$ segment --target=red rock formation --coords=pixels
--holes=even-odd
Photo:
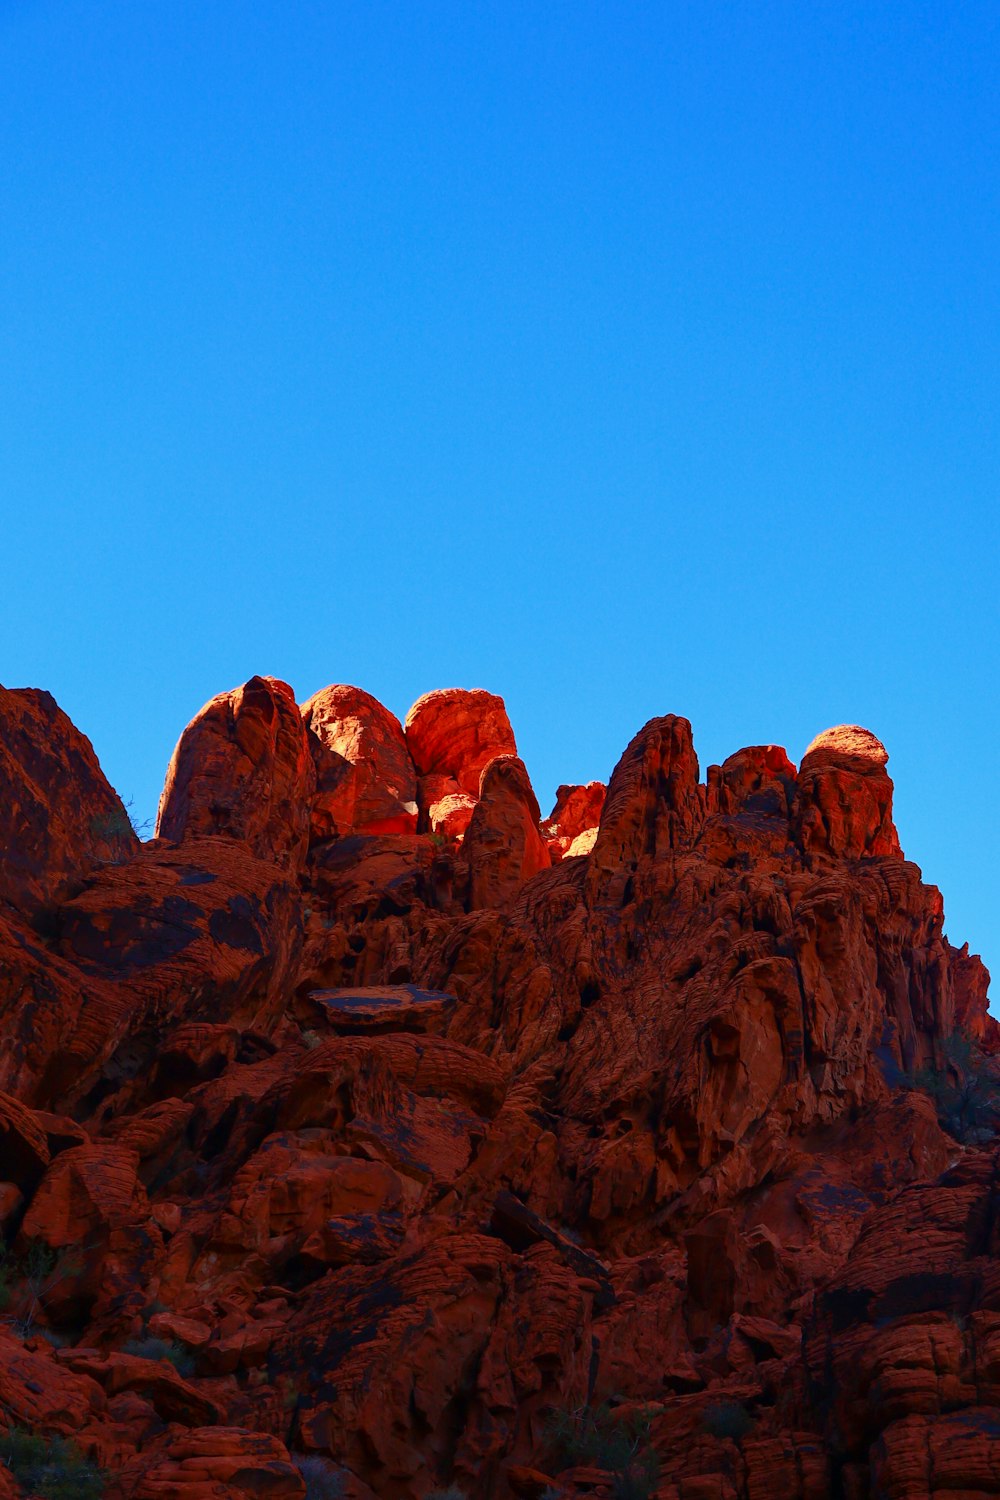
[[[12,690],[0,687],[0,901],[29,913],[46,904],[98,866],[130,858],[139,846],[125,807],[105,779],[89,741],[72,724],[49,693],[32,689]]]
[[[488,763],[481,775],[478,802],[466,833],[463,852],[469,867],[469,909],[504,907],[528,880],[551,864],[548,850],[539,830],[539,810],[525,767],[515,755],[498,757]]]
[[[699,769],[688,721],[672,715],[650,721],[627,747],[611,778],[587,877],[589,889],[613,900],[626,895],[631,878],[643,864],[649,865],[673,849],[690,846],[705,817],[705,796],[698,784]]]
[[[417,779],[400,722],[372,696],[350,686],[331,686],[313,695],[302,708],[302,719],[314,738],[310,741],[317,772],[317,791],[312,807],[312,836],[315,841],[354,832],[379,833],[413,833],[417,826]]]
[[[710,797],[718,811],[732,815],[754,812],[769,814],[787,815],[789,808],[788,797],[795,787],[796,770],[782,747],[769,745],[745,748],[728,757],[720,768],[710,767],[708,774]]]
[[[892,783],[884,769],[889,756],[876,736],[858,726],[839,726],[818,736],[809,747],[801,764],[795,813],[796,838],[805,853],[852,858],[902,854],[892,818]]]
[[[558,788],[555,806],[546,822],[546,829],[555,830],[572,839],[585,831],[598,826],[604,804],[607,789],[602,782],[593,781],[584,785],[562,785]]]
[[[0,1216],[6,1308],[0,1308],[0,1424],[68,1437],[109,1474],[107,1500],[214,1500],[229,1495],[411,1500],[452,1485],[467,1497],[644,1495],[657,1500],[1000,1496],[1000,1254],[994,1213],[1000,1162],[1000,1031],[986,1013],[986,971],[944,939],[942,900],[898,850],[883,746],[853,725],[819,736],[797,772],[779,746],[741,749],[701,780],[688,722],[669,715],[642,728],[603,787],[562,788],[545,830],[499,699],[454,690],[419,700],[403,731],[360,689],[328,688],[299,713],[283,685],[257,679],[209,704],[182,737],[165,786],[159,840],[109,849],[93,836],[90,807],[117,805],[76,730],[38,695],[0,694],[0,762],[10,795],[0,912]],[[20,1489],[0,1465],[0,1495]]]
[[[465,792],[450,792],[432,801],[427,804],[427,819],[431,832],[449,840],[462,840],[467,831],[479,799]],[[424,778],[424,788],[435,778]]]
[[[595,839],[606,794],[604,783],[594,781],[584,785],[561,785],[557,791],[556,804],[542,828],[552,861],[556,862],[571,851],[575,854],[589,853]]]
[[[183,733],[172,758],[160,804],[156,836],[176,841],[195,835],[224,835],[245,844],[258,857],[296,865],[304,854],[309,832],[309,809],[315,785],[315,773],[304,727],[290,687],[275,678],[254,677],[244,686],[210,700]]]
[[[419,698],[410,709],[405,722],[406,742],[419,775],[451,778],[457,785],[456,789],[478,797],[481,774],[489,761],[499,756],[517,756],[516,744],[502,698],[482,690],[453,688],[433,691]]]

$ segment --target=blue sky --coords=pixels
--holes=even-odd
[[[112,782],[150,816],[178,732],[207,698],[259,671],[285,677],[303,697],[332,680],[361,683],[399,713],[431,686],[484,685],[503,694],[545,812],[558,781],[606,777],[631,734],[655,712],[689,716],[703,766],[748,743],[780,741],[797,760],[814,733],[837,721],[861,721],[888,744],[903,848],[945,892],[948,934],[999,965],[996,792],[1000,317],[1000,12],[994,3],[570,4],[188,0],[4,0],[0,7],[0,471],[3,487],[0,681],[46,686],[92,739]]]

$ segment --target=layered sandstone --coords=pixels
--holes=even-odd
[[[944,938],[942,899],[899,850],[885,747],[858,725],[823,732],[797,768],[779,746],[748,746],[701,776],[689,723],[669,714],[642,727],[604,785],[562,786],[544,823],[500,698],[455,688],[420,698],[403,725],[360,688],[327,687],[299,709],[284,683],[260,677],[209,702],[182,736],[167,774],[156,838],[140,847],[88,744],[45,694],[0,692],[0,767],[6,808],[0,869],[0,1198],[9,1294],[0,1325],[0,1401],[7,1426],[74,1438],[106,1473],[109,1500],[255,1495],[413,1499],[452,1485],[471,1498],[644,1494],[666,1500],[1000,1495],[1000,1329],[995,1211],[1000,1093],[985,970]],[[624,1460],[614,1431],[636,1434]]]

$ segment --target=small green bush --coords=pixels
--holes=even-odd
[[[596,1467],[611,1475],[613,1500],[648,1500],[655,1489],[659,1475],[659,1461],[650,1443],[650,1420],[647,1414],[635,1412],[620,1417],[606,1403],[595,1407],[586,1406],[575,1409],[556,1409],[550,1414],[545,1431],[546,1443],[561,1469],[582,1465]]]
[[[90,819],[90,831],[94,837],[111,842],[119,842],[127,849],[131,848],[132,836],[142,841],[148,837],[153,826],[153,818],[148,818],[141,820],[137,817],[134,806],[134,797],[129,799],[102,815],[96,815]]]
[[[180,1375],[187,1378],[195,1373],[196,1361],[180,1344],[153,1337],[127,1341],[122,1347],[122,1353],[151,1360],[165,1360],[171,1363]]]
[[[45,1438],[14,1426],[9,1430],[0,1446],[0,1455],[23,1489],[46,1500],[99,1500],[104,1491],[105,1476],[99,1468],[85,1459],[75,1444],[60,1437]]]
[[[21,1262],[21,1272],[25,1280],[32,1286],[44,1287],[55,1271],[59,1262],[59,1254],[41,1239],[35,1238],[29,1242],[27,1250]]]
[[[1000,1073],[969,1037],[957,1032],[944,1042],[945,1066],[941,1069],[925,1068],[904,1076],[904,1084],[926,1093],[934,1103],[942,1128],[963,1144],[984,1144],[992,1140],[1000,1129]]]
[[[0,1242],[0,1311],[8,1310],[17,1300],[21,1314],[16,1324],[24,1337],[32,1330],[43,1295],[66,1278],[77,1274],[82,1265],[74,1252],[68,1249],[57,1252],[40,1239],[30,1241],[24,1254],[19,1257],[13,1256],[6,1245]]]
[[[703,1426],[706,1432],[719,1439],[730,1439],[737,1441],[748,1434],[754,1426],[754,1421],[750,1414],[741,1403],[729,1399],[707,1406],[703,1414]]]

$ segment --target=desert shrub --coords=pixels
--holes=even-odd
[[[26,1336],[33,1326],[43,1294],[66,1276],[76,1274],[80,1263],[66,1251],[57,1252],[40,1239],[34,1239],[29,1244],[20,1264],[20,1270],[26,1291],[27,1307],[20,1324]]]
[[[294,1456],[293,1461],[306,1486],[306,1500],[341,1500],[345,1492],[345,1486],[342,1474],[332,1467],[322,1458],[313,1456]]]
[[[904,1076],[905,1083],[926,1093],[934,1103],[941,1127],[963,1144],[982,1144],[994,1138],[1000,1128],[1000,1076],[995,1066],[966,1035],[956,1033],[944,1042],[945,1064],[941,1069],[925,1068]]]
[[[78,1273],[81,1263],[76,1254],[69,1249],[57,1252],[40,1239],[32,1239],[21,1257],[13,1256],[8,1247],[0,1242],[0,1311],[13,1307],[19,1310],[17,1325],[22,1335],[26,1336],[32,1331],[43,1295],[67,1277]]]
[[[659,1475],[659,1462],[650,1442],[650,1419],[645,1412],[633,1412],[621,1417],[606,1404],[595,1407],[585,1406],[574,1409],[557,1409],[550,1413],[545,1432],[546,1442],[560,1468],[584,1465],[596,1467],[611,1475],[613,1500],[647,1500],[655,1489]]]
[[[703,1426],[706,1432],[719,1439],[731,1439],[736,1441],[745,1436],[754,1426],[753,1418],[741,1403],[729,1399],[708,1406],[703,1413]]]
[[[115,853],[108,863],[115,864],[125,862],[132,854],[134,849],[133,836],[142,843],[151,837],[154,826],[153,818],[138,819],[132,797],[119,806],[91,818],[89,827],[92,835],[115,848]]]
[[[192,1355],[176,1342],[170,1342],[156,1337],[128,1340],[122,1347],[122,1353],[151,1360],[166,1360],[172,1364],[179,1374],[186,1378],[195,1373],[196,1363]]]
[[[132,831],[132,824],[123,806],[121,809],[115,809],[110,812],[92,817],[90,821],[90,830],[95,837],[105,841],[129,839]]]
[[[97,1466],[86,1460],[73,1442],[58,1437],[46,1438],[15,1427],[10,1429],[0,1445],[0,1456],[25,1492],[52,1500],[100,1500],[104,1490],[105,1476]]]

